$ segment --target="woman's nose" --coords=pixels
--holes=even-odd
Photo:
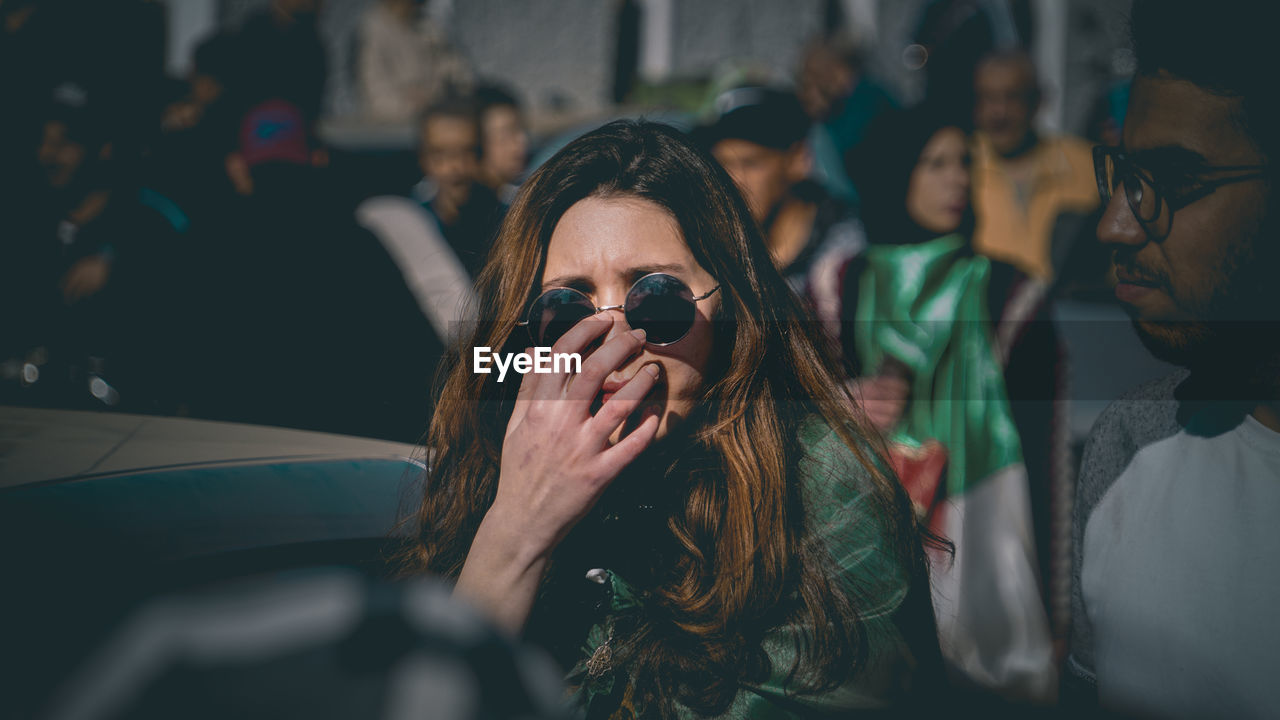
[[[630,332],[632,328],[629,326],[624,313],[621,308],[613,307],[603,312],[613,319],[613,323],[605,339],[606,342],[619,335]]]

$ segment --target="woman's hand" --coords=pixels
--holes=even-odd
[[[650,444],[658,426],[658,416],[648,414],[638,428],[611,446],[608,439],[637,408],[654,385],[659,371],[657,364],[647,364],[592,417],[591,407],[607,376],[644,348],[643,330],[612,332],[606,341],[582,361],[581,373],[524,374],[504,440],[499,486],[491,513],[503,514],[524,528],[526,542],[541,552],[549,552],[579,519],[584,517],[611,481]],[[582,320],[555,344],[552,353],[579,353],[615,325],[613,314],[605,313]]]
[[[106,285],[111,273],[111,263],[103,254],[94,254],[78,260],[65,274],[60,283],[61,288],[65,302],[70,304],[97,293]]]
[[[603,344],[582,361],[581,373],[524,374],[504,441],[497,495],[478,531],[456,589],[513,631],[522,628],[551,552],[575,524],[587,514],[613,479],[653,441],[660,420],[656,413],[646,414],[637,426],[613,445],[609,438],[637,410],[658,379],[658,365],[646,364],[593,415],[590,410],[607,376],[644,348],[643,331],[610,333]],[[616,313],[602,313],[580,321],[553,346],[553,353],[579,353],[616,326]]]
[[[883,434],[887,435],[896,427],[905,412],[911,389],[909,381],[905,378],[890,373],[856,378],[849,381],[850,389],[872,425]]]

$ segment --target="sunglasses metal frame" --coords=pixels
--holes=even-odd
[[[593,310],[590,317],[608,310],[620,310],[626,313],[626,303],[618,305],[595,306],[593,300],[585,293],[574,288],[562,287],[552,287],[546,289],[532,300],[526,310],[526,320],[516,322],[517,326],[531,328],[531,322],[527,317],[532,314],[534,306],[542,297],[551,292],[559,290],[567,290],[581,295]],[[665,277],[673,279],[690,292],[690,300],[696,308],[696,303],[710,297],[721,288],[719,284],[704,294],[696,296],[692,295],[692,289],[682,280],[668,273],[655,272],[640,277],[629,288],[625,297],[629,297],[636,287],[649,278],[658,277]],[[672,345],[684,339],[692,327],[692,321],[689,327],[676,339],[666,342],[655,342],[646,340],[646,344],[661,347]],[[530,337],[536,343],[540,339]]]

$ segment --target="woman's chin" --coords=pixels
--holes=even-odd
[[[609,439],[610,445],[614,445],[638,430],[652,417],[656,415],[658,419],[658,427],[652,443],[656,443],[666,437],[671,424],[678,419],[664,409],[662,400],[648,400],[629,415],[622,425],[613,432]]]

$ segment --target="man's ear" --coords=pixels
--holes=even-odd
[[[253,194],[253,179],[248,165],[240,152],[230,152],[225,159],[225,172],[237,193],[244,196],[249,196]]]
[[[813,166],[813,156],[807,142],[802,140],[787,150],[786,169],[788,184],[795,184],[809,177]]]

